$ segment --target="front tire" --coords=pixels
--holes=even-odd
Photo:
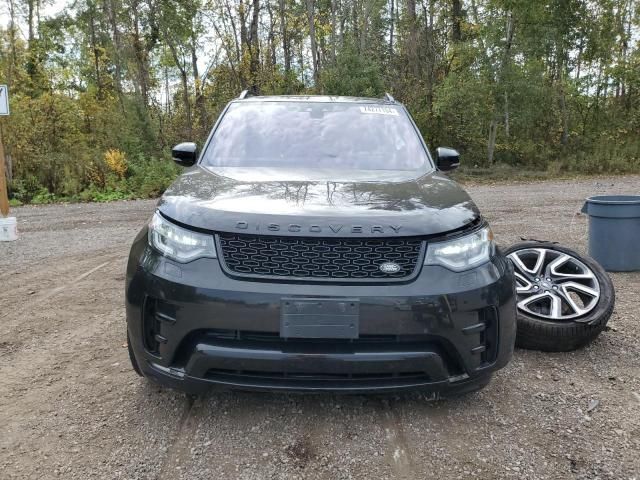
[[[615,291],[610,278],[601,266],[589,257],[583,256],[572,250],[549,242],[529,241],[512,245],[503,252],[512,261],[516,273],[517,311],[517,327],[516,346],[527,349],[555,352],[571,351],[586,345],[597,337],[605,327],[613,311],[615,302]]]

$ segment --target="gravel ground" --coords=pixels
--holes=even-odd
[[[132,372],[127,358],[123,301],[124,269],[130,242],[155,207],[152,201],[14,208],[21,234],[19,241],[0,245],[0,478],[151,478],[155,479],[280,478],[374,479],[397,478],[522,478],[640,479],[640,314],[636,303],[640,292],[640,272],[612,274],[619,299],[608,330],[590,346],[578,352],[559,355],[517,350],[512,362],[483,391],[455,400],[430,402],[416,393],[399,396],[302,396],[232,392],[193,399],[146,382]],[[639,193],[640,176],[521,185],[469,186],[469,191],[491,223],[501,245],[518,241],[520,236],[555,240],[584,252],[587,235],[587,219],[578,213],[585,197],[592,194]]]

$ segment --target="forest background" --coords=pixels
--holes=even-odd
[[[245,89],[264,94],[325,94],[381,97],[387,91],[406,105],[430,146],[454,146],[464,155],[460,178],[523,178],[640,171],[640,8],[635,0],[57,0],[5,0],[0,7],[0,84],[9,84],[11,116],[0,118],[0,133],[4,141],[12,204],[156,197],[167,187],[179,170],[169,158],[170,146],[181,141],[196,141],[200,146],[226,103]]]

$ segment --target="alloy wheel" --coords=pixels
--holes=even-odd
[[[600,285],[593,271],[577,258],[563,252],[544,248],[527,248],[510,253],[508,257],[512,262],[515,268],[517,303],[517,308],[524,313],[535,317],[560,321],[573,319],[586,315],[595,308],[600,297]]]

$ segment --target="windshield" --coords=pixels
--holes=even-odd
[[[359,103],[335,103],[276,101],[232,103],[224,115],[204,154],[202,162],[205,166],[222,167],[249,167],[328,168],[370,170],[416,170],[426,168],[429,164],[425,150],[417,133],[404,110],[397,106]]]

